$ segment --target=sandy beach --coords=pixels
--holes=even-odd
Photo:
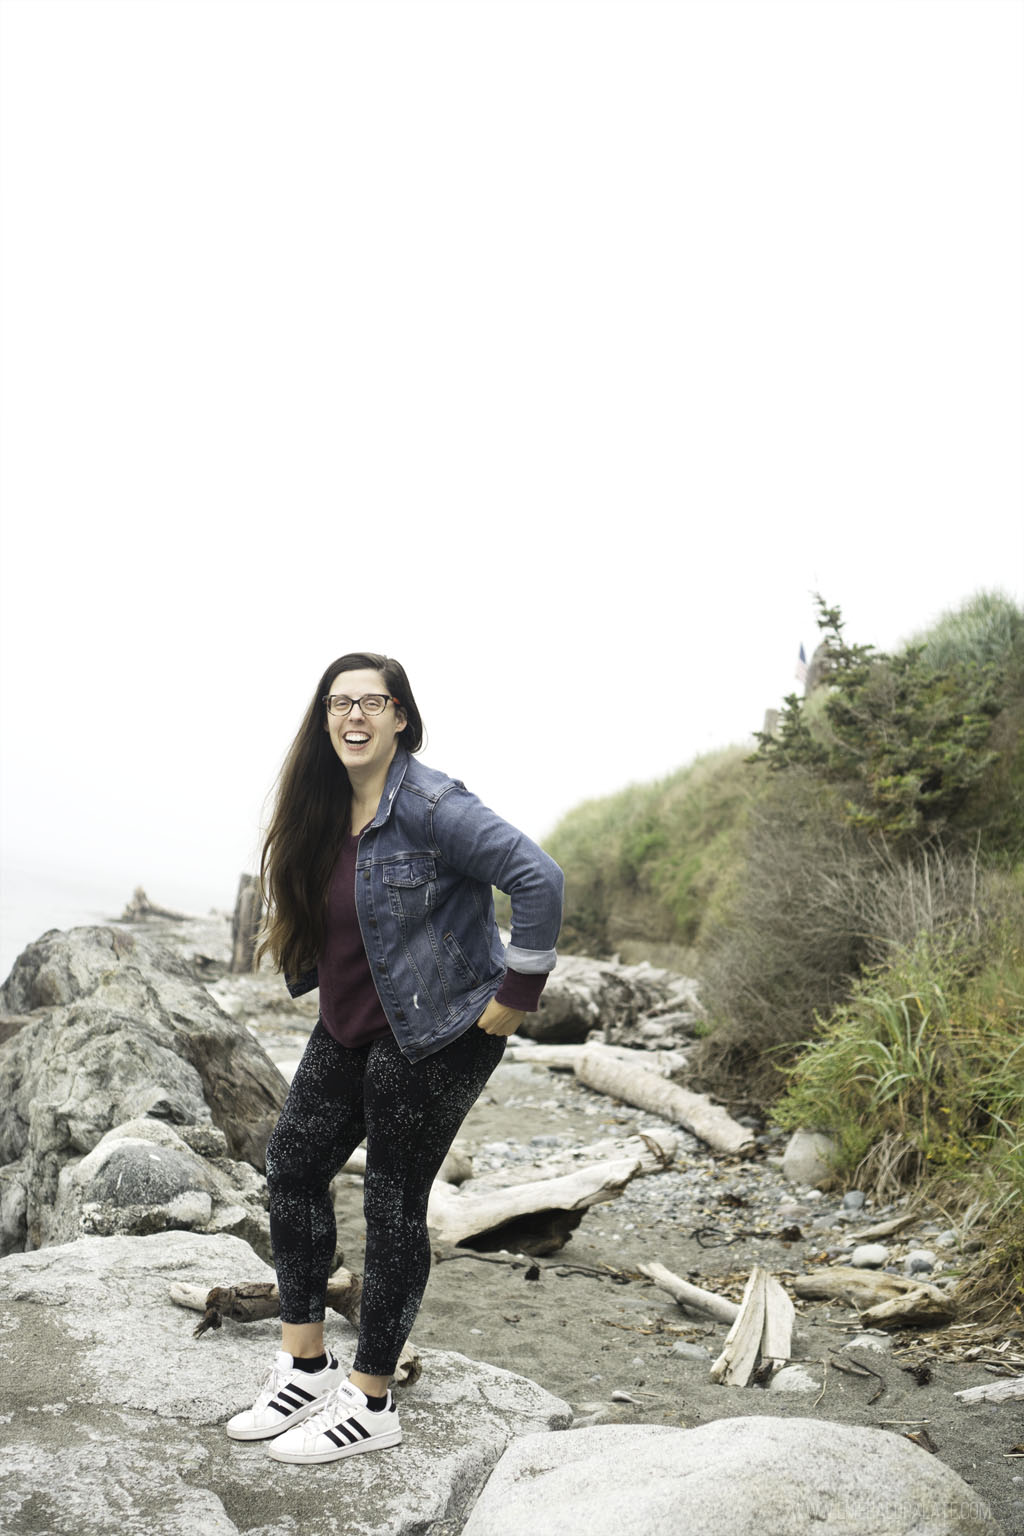
[[[860,1229],[894,1213],[870,1203],[844,1227],[841,1192],[794,1188],[781,1173],[785,1135],[760,1126],[757,1151],[749,1159],[713,1153],[694,1137],[650,1114],[584,1087],[568,1072],[507,1060],[499,1066],[462,1127],[459,1142],[472,1160],[474,1176],[518,1184],[538,1177],[549,1159],[646,1129],[677,1133],[672,1167],[634,1179],[616,1199],[588,1208],[564,1247],[547,1253],[486,1252],[435,1242],[433,1271],[411,1341],[422,1348],[454,1351],[529,1378],[571,1405],[576,1424],[639,1423],[694,1427],[714,1419],[761,1415],[809,1418],[879,1428],[913,1437],[922,1455],[935,1454],[979,1493],[1009,1536],[1024,1534],[1024,1400],[962,1404],[953,1394],[1024,1372],[1024,1341],[1019,1330],[990,1330],[963,1320],[934,1330],[865,1335],[853,1310],[842,1303],[798,1301],[792,1360],[809,1378],[803,1391],[717,1386],[708,1374],[725,1341],[728,1326],[689,1316],[639,1271],[653,1260],[694,1284],[738,1302],[753,1264],[769,1269],[784,1285],[837,1257]],[[212,913],[208,919],[139,924],[146,937],[165,940],[200,975],[214,971],[208,990],[237,1021],[249,1028],[287,1077],[316,1018],[315,995],[292,1003],[278,978],[224,975],[225,917]],[[932,1247],[938,1256],[933,1280],[955,1272],[960,1254],[944,1213],[924,1210],[891,1243],[890,1267],[899,1272],[907,1249]],[[334,1184],[342,1262],[358,1273],[363,1267],[362,1179],[345,1173]],[[329,1317],[328,1337],[345,1363],[355,1336],[342,1317]]]
[[[712,1419],[755,1414],[814,1417],[919,1436],[923,1454],[937,1454],[986,1500],[1009,1535],[1024,1531],[1024,1401],[962,1405],[954,1392],[997,1379],[980,1359],[963,1359],[968,1347],[981,1348],[984,1359],[1021,1362],[1022,1340],[997,1354],[984,1330],[953,1329],[875,1337],[876,1348],[846,1348],[862,1332],[851,1309],[832,1303],[799,1303],[794,1353],[819,1385],[805,1394],[719,1386],[709,1381],[709,1361],[719,1354],[728,1327],[691,1319],[637,1271],[640,1264],[656,1259],[684,1278],[739,1301],[751,1265],[761,1262],[782,1279],[805,1271],[821,1242],[779,1240],[764,1213],[794,1196],[777,1169],[765,1161],[715,1158],[690,1139],[682,1157],[696,1192],[687,1222],[650,1215],[660,1174],[634,1182],[620,1199],[591,1208],[562,1250],[539,1259],[437,1246],[430,1285],[412,1338],[422,1346],[455,1350],[530,1377],[571,1404],[579,1421],[671,1424],[692,1427]],[[569,1076],[539,1067],[502,1065],[463,1127],[463,1140],[479,1160],[496,1161],[503,1146],[524,1162],[550,1154],[550,1138],[582,1145],[658,1123],[651,1116],[592,1093]],[[347,1176],[339,1182],[339,1230],[347,1265],[361,1268],[361,1180]],[[678,1351],[678,1344],[706,1349],[707,1359]],[[348,1332],[339,1319],[339,1348]]]

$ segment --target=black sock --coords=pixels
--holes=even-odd
[[[325,1352],[316,1357],[293,1357],[294,1368],[307,1373],[316,1373],[326,1369],[328,1362],[328,1356]]]
[[[385,1408],[387,1401],[386,1393],[384,1396],[366,1396],[367,1407],[372,1411],[379,1412]]]

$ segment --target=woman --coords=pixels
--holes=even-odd
[[[276,1460],[312,1464],[398,1443],[402,1435],[388,1383],[419,1308],[431,1264],[425,1214],[430,1186],[463,1120],[526,1012],[534,1010],[554,961],[562,894],[562,871],[533,842],[481,804],[463,785],[413,759],[422,744],[423,725],[404,671],[395,660],[372,653],[345,655],[326,669],[281,772],[276,808],[263,850],[262,877],[269,918],[261,953],[269,951],[296,996],[320,985],[320,1014],[266,1152],[271,1232],[280,1296],[282,1347],[255,1404],[229,1421],[226,1432],[235,1439],[267,1439]],[[366,1247],[358,1347],[348,1380],[323,1340],[325,1290],[337,1243],[329,1183],[365,1137]],[[512,943],[505,950],[495,925],[492,885],[512,898]]]

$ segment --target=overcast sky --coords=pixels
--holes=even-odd
[[[265,797],[323,666],[347,649],[383,649],[406,665],[429,730],[425,760],[462,778],[497,810],[541,838],[578,802],[663,775],[710,748],[746,739],[794,683],[797,648],[816,643],[812,591],[843,607],[850,637],[888,649],[982,587],[1024,600],[1022,317],[1022,6],[1014,0],[533,0],[131,0],[2,0],[2,816],[9,936],[17,879],[62,880],[188,906],[231,905],[239,871],[254,867]]]

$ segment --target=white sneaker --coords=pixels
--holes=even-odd
[[[278,1437],[268,1448],[269,1455],[278,1461],[304,1464],[321,1463],[363,1452],[396,1445],[403,1439],[395,1403],[389,1390],[384,1408],[379,1411],[369,1410],[365,1395],[346,1379],[313,1415]]]
[[[334,1354],[327,1350],[328,1362],[327,1367],[316,1374],[295,1369],[291,1354],[280,1351],[252,1407],[233,1416],[226,1425],[227,1436],[237,1440],[258,1440],[276,1436],[305,1419],[321,1406],[336,1387],[341,1375],[340,1365]]]

